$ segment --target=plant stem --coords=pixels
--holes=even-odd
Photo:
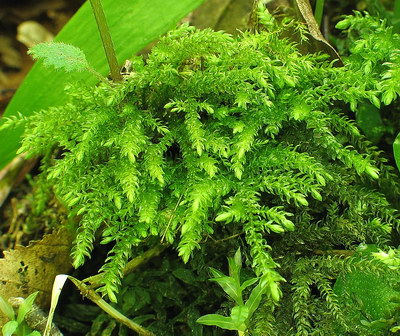
[[[323,13],[324,5],[325,0],[316,0],[315,8],[314,12],[314,16],[317,23],[320,28],[321,25]]]
[[[110,68],[111,78],[115,81],[122,81],[122,76],[120,73],[115,51],[106,19],[100,0],[90,0],[92,8],[97,24],[103,45],[108,63]]]
[[[233,239],[242,235],[243,233],[244,235],[244,232],[240,232],[242,233],[239,233],[232,235],[228,237],[223,238],[218,240],[214,240],[214,243],[218,243],[228,240]]]
[[[132,330],[133,330],[141,336],[155,336],[155,334],[136,323],[131,320],[122,314],[100,297],[94,290],[92,290],[82,282],[75,278],[69,276],[68,278],[72,281],[82,294],[84,296],[100,307],[104,311],[112,317],[119,322],[123,324]]]

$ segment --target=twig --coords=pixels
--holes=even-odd
[[[75,285],[79,289],[83,296],[89,299],[98,306],[104,311],[117,321],[125,325],[129,328],[137,333],[142,336],[155,336],[155,334],[129,319],[114,308],[104,300],[95,291],[91,289],[81,281],[75,278],[68,276],[68,277]]]
[[[235,238],[242,235],[244,233],[242,232],[240,233],[238,233],[228,237],[223,238],[223,239],[217,240],[215,241],[214,239],[214,243],[218,243],[228,240]]]

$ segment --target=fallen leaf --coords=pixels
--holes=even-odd
[[[36,291],[40,291],[35,303],[42,307],[48,307],[50,303],[52,286],[56,275],[63,273],[68,273],[71,268],[70,253],[70,248],[72,240],[71,234],[65,229],[61,229],[51,234],[45,235],[41,241],[32,241],[27,247],[21,246],[17,246],[14,250],[4,251],[4,258],[0,260],[0,295],[6,300],[11,297],[25,297]],[[4,317],[0,313],[0,326],[5,322]]]
[[[296,3],[301,15],[305,22],[307,26],[311,36],[322,45],[322,49],[326,52],[334,59],[338,60],[339,65],[343,66],[343,63],[339,55],[335,49],[324,37],[319,28],[319,26],[315,19],[309,0],[295,0]]]

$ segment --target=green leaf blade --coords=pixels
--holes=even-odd
[[[236,325],[236,329],[243,332],[246,330],[246,326],[245,322],[248,318],[249,316],[249,312],[250,312],[248,307],[244,305],[239,305],[241,306],[236,306],[232,308],[231,315],[232,320]]]
[[[14,334],[18,327],[18,322],[14,320],[8,322],[3,326],[2,331],[2,335],[5,336],[11,336]]]
[[[7,316],[9,320],[14,320],[15,316],[14,311],[11,305],[6,301],[4,299],[1,295],[0,297],[0,310],[3,314]]]
[[[266,290],[266,284],[262,282],[260,282],[252,291],[250,295],[248,300],[246,301],[245,305],[248,309],[248,316],[251,317],[252,315],[258,307],[261,301],[262,297]]]
[[[215,326],[219,327],[223,329],[232,330],[237,330],[236,325],[232,319],[231,317],[227,317],[217,314],[209,314],[207,315],[202,316],[195,322],[202,324],[210,326]]]
[[[35,330],[33,331],[27,335],[25,336],[41,336],[40,332],[39,332]]]
[[[240,284],[239,287],[238,287],[236,282],[234,278],[226,276],[222,277],[220,277],[211,279],[209,280],[217,282],[221,287],[237,304],[241,304],[242,302],[240,287]]]
[[[357,123],[364,133],[367,138],[374,143],[378,143],[384,134],[385,128],[381,116],[380,110],[373,105],[369,103],[361,103],[356,113],[356,119]]]
[[[241,290],[243,291],[243,290],[257,282],[260,279],[256,278],[253,278],[249,279],[243,282],[241,286]]]
[[[20,325],[22,323],[26,315],[32,308],[34,301],[36,298],[39,292],[33,292],[35,293],[30,294],[23,302],[19,308],[17,317],[17,321]]]

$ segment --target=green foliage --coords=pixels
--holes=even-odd
[[[293,284],[291,299],[293,304],[295,332],[290,335],[368,335],[389,335],[389,330],[398,318],[398,303],[392,302],[392,299],[398,300],[398,272],[390,271],[385,265],[375,262],[370,258],[357,256],[348,258],[327,256],[325,257],[301,258],[295,262],[294,268],[289,266],[292,270],[292,276],[290,280]],[[279,324],[277,329],[282,333],[289,329],[292,323],[288,314],[287,308],[279,308],[275,315]],[[370,323],[385,320],[385,324],[372,327]],[[337,279],[334,287],[332,279]],[[324,316],[324,312],[329,312],[329,316]],[[377,315],[383,317],[376,320]],[[288,321],[284,321],[285,316]]]
[[[351,53],[348,60],[353,70],[362,71],[365,88],[371,90],[369,100],[379,108],[381,100],[386,106],[394,101],[400,93],[400,71],[398,65],[400,58],[399,50],[400,46],[400,35],[393,33],[393,26],[388,26],[385,21],[356,11],[354,16],[347,16],[335,26],[338,28],[346,31],[348,35],[349,49]]]
[[[102,5],[108,20],[109,26],[118,60],[121,64],[174,26],[181,19],[201,4],[204,0],[154,0],[150,2],[146,0],[129,1],[125,0],[102,0]],[[90,72],[77,72],[66,75],[62,72],[54,72],[37,62],[19,87],[8,106],[3,116],[10,117],[15,116],[21,113],[25,116],[29,116],[35,111],[57,105],[66,103],[70,97],[64,92],[65,85],[72,81],[83,81],[89,84],[94,84],[99,80],[99,76],[94,77]],[[55,41],[70,44],[80,48],[84,52],[89,63],[95,70],[103,76],[107,76],[109,70],[95,20],[88,0],[64,27],[60,33],[56,36]],[[22,126],[17,128],[0,131],[0,170],[13,159],[18,148],[23,130]]]
[[[96,237],[101,237],[101,243],[113,245],[101,270],[104,274],[101,292],[116,301],[123,270],[135,247],[165,240],[177,249],[184,262],[190,262],[207,237],[243,236],[246,259],[257,277],[269,280],[265,290],[265,298],[249,325],[249,333],[261,336],[267,330],[270,335],[335,335],[335,325],[349,332],[356,322],[347,320],[333,287],[333,279],[356,270],[372,273],[379,267],[372,263],[330,256],[329,251],[339,249],[355,250],[359,243],[372,243],[385,250],[389,248],[392,231],[400,225],[397,213],[391,202],[399,196],[398,178],[377,151],[360,133],[355,124],[343,115],[348,105],[353,110],[368,99],[375,106],[396,99],[400,92],[393,78],[400,64],[394,48],[399,38],[378,21],[374,31],[360,35],[360,41],[377,41],[376,30],[382,33],[388,42],[382,47],[383,57],[377,48],[352,48],[344,67],[336,67],[320,54],[301,55],[296,44],[283,37],[285,27],[275,22],[267,12],[261,12],[260,20],[269,30],[243,34],[236,39],[223,33],[183,26],[163,37],[145,61],[139,57],[133,59],[133,71],[123,82],[112,86],[102,83],[94,88],[71,84],[67,89],[70,99],[69,103],[39,112],[28,118],[20,152],[45,156],[41,172],[53,186],[53,190],[79,224],[72,254],[75,268],[81,265],[91,256]],[[342,23],[343,29],[372,18],[359,15]],[[228,293],[242,305],[237,287]],[[301,31],[295,21],[285,23]],[[238,320],[246,311],[236,309]],[[382,263],[378,271],[388,267]],[[282,276],[288,281],[281,284]]]
[[[168,251],[158,258],[153,259],[143,268],[138,272],[127,275],[123,280],[121,290],[118,294],[117,309],[137,323],[145,325],[147,329],[160,336],[181,335],[206,336],[217,335],[209,328],[205,328],[195,321],[201,316],[200,311],[206,311],[210,309],[218,309],[221,313],[227,309],[225,304],[219,305],[224,299],[222,291],[216,286],[204,286],[209,275],[207,265],[220,266],[217,251],[222,251],[220,246],[210,241],[204,249],[190,260],[188,264],[184,264],[174,251]],[[94,321],[90,335],[116,335],[128,335],[125,326],[119,326],[104,313]],[[142,252],[140,248],[132,252],[136,255]]]
[[[19,336],[40,336],[41,334],[37,331],[32,331],[30,327],[26,324],[25,319],[26,314],[31,310],[35,299],[39,292],[35,292],[28,296],[22,303],[19,307],[16,315],[13,308],[13,307],[0,296],[0,309],[4,315],[8,317],[9,321],[3,326],[2,331],[2,336],[10,336],[14,335]]]
[[[374,17],[378,17],[387,21],[393,27],[395,32],[398,33],[400,32],[400,0],[395,0],[366,0],[360,3],[362,8],[363,6],[367,12]]]
[[[106,82],[105,78],[90,66],[82,50],[74,46],[68,44],[57,42],[44,42],[36,45],[29,49],[28,53],[35,59],[42,60],[45,66],[63,70],[66,72],[81,72],[85,71],[90,72],[95,75],[98,79]]]
[[[270,289],[269,293],[275,301],[279,301],[280,292],[275,282],[285,280],[275,272],[269,274],[264,276],[260,279],[256,278],[252,278],[248,279],[242,283],[240,277],[240,273],[242,266],[242,256],[239,248],[233,258],[228,258],[229,266],[229,276],[224,275],[223,273],[213,268],[209,268],[214,277],[210,280],[217,282],[230,298],[235,302],[235,306],[231,310],[231,315],[227,317],[217,314],[210,314],[202,316],[196,322],[211,326],[217,326],[224,329],[233,330],[237,330],[241,334],[247,330],[249,322],[260,303],[263,295],[267,292],[268,286]],[[246,301],[243,300],[242,292],[248,287],[258,283],[250,293]]]
[[[89,65],[86,59],[85,55],[82,50],[74,46],[63,43],[51,42],[36,44],[38,45],[33,46],[28,52],[35,59],[43,59],[44,65],[48,66],[52,66],[57,69],[62,69],[67,72],[78,71],[83,71],[88,69]]]
[[[378,143],[384,135],[385,131],[385,126],[381,117],[380,111],[377,107],[367,101],[366,103],[361,103],[356,112],[356,121],[358,125],[368,139],[373,143]]]
[[[347,16],[335,26],[347,32],[347,47],[351,53],[348,58],[351,70],[359,72],[363,76],[359,79],[364,81],[362,87],[370,91],[369,97],[365,97],[379,110],[381,101],[385,105],[392,104],[397,98],[400,93],[400,69],[398,65],[400,61],[400,35],[395,33],[395,28],[387,23],[388,20],[384,20],[370,16],[366,13],[362,14],[356,11],[354,16]],[[361,109],[357,111],[357,118],[361,121],[360,126],[368,138],[372,141],[377,141],[383,133],[382,122],[373,107],[366,107],[362,104]],[[353,111],[356,111],[356,106],[353,102],[352,107]],[[368,125],[367,120],[373,122]],[[399,161],[395,153],[397,164]]]

